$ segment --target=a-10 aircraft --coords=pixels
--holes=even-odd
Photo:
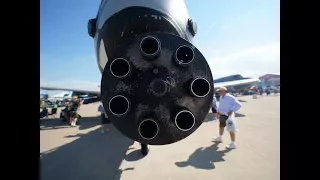
[[[204,120],[211,107],[214,90],[222,86],[233,86],[254,83],[259,79],[243,79],[213,83],[212,70],[202,54],[192,43],[194,37],[197,33],[197,23],[190,17],[184,0],[102,0],[96,18],[88,20],[88,35],[93,38],[98,67],[102,75],[101,86],[86,88],[61,87],[45,85],[41,85],[40,89],[49,90],[62,90],[101,94],[101,99],[105,111],[113,125],[124,135],[143,144],[158,145],[165,145],[177,142],[187,137],[198,129]]]

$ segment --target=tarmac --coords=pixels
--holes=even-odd
[[[97,109],[98,103],[84,105],[79,112],[82,116],[81,123],[78,127],[70,127],[56,119],[45,119],[41,121],[40,138],[41,180],[54,180],[58,179],[69,180],[172,180],[207,180],[211,179],[224,180],[280,180],[280,95],[271,95],[254,99],[250,96],[236,97],[241,101],[243,106],[236,115],[237,124],[239,129],[237,136],[237,149],[231,150],[226,150],[225,146],[231,141],[227,131],[224,136],[223,143],[214,143],[212,138],[218,134],[218,122],[213,120],[211,112],[198,130],[184,140],[165,146],[150,146],[150,153],[143,158],[140,153],[140,144],[127,138],[112,126],[110,132],[101,135]]]

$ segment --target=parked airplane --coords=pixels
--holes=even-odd
[[[56,94],[50,95],[49,94],[48,100],[51,102],[64,101],[65,99],[72,98],[70,97],[69,96],[70,93],[68,92],[61,92]]]
[[[70,99],[74,96],[79,96],[77,97],[83,100],[84,100],[85,105],[87,103],[98,101],[96,100],[99,98],[98,94],[95,93],[91,94],[87,92],[80,92],[67,90],[61,89],[50,89],[51,90],[64,90],[64,92],[62,92],[51,95],[46,94],[46,99],[42,98],[41,97],[44,97],[44,94],[40,94],[40,100],[41,99],[47,100],[51,102],[57,102],[61,101],[62,102],[68,100],[72,100]],[[46,90],[50,90],[48,89],[46,89]]]
[[[259,81],[259,79],[253,78],[243,77],[243,76],[239,74],[234,74],[236,75],[232,75],[224,77],[219,78],[214,80],[215,86],[216,88],[216,84],[221,84],[220,87],[223,86],[227,87],[229,91],[238,92],[244,90],[246,90],[252,86],[254,86],[255,83]]]
[[[214,79],[214,85],[215,89],[218,89],[220,87],[227,87],[230,89],[235,89],[235,91],[249,87],[253,84],[259,81],[259,79],[255,78],[249,78],[243,77],[240,75],[230,75],[232,76],[228,76],[216,79],[215,81]],[[41,85],[41,87],[40,88],[44,90],[58,90],[71,91],[78,92],[96,94],[94,95],[100,96],[100,86],[93,87],[85,89],[86,88],[67,87],[60,86]],[[103,70],[104,69],[102,69],[101,74]]]

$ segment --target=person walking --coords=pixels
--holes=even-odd
[[[73,127],[75,127],[78,119],[78,111],[80,103],[77,96],[73,96],[72,99],[72,101],[70,103],[70,125]]]
[[[217,90],[218,91],[220,95],[220,99],[218,108],[217,109],[217,113],[219,117],[219,136],[215,138],[215,141],[218,142],[222,142],[222,138],[224,131],[225,126],[226,128],[226,123],[227,119],[242,107],[242,105],[235,97],[228,93],[227,94],[227,89],[226,87],[222,87]],[[235,149],[236,147],[236,142],[235,144],[236,138],[235,132],[230,132],[231,142],[230,144],[226,146],[229,149]]]

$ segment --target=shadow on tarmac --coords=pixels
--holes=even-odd
[[[111,180],[120,180],[121,178],[121,176],[124,171],[133,170],[135,169],[133,168],[126,168],[122,170],[119,169],[117,173],[113,179]]]
[[[55,118],[45,118],[40,120],[40,130],[52,130],[64,128],[75,128],[69,126],[68,122],[64,121],[62,121],[58,118],[54,119]],[[77,126],[79,130],[84,130],[90,128],[91,128],[100,124],[99,119],[97,122],[94,120],[92,120],[99,117],[83,117],[78,120],[78,126]]]
[[[76,137],[79,138],[69,143],[41,154],[40,160],[41,166],[41,180],[59,180],[57,179],[65,180],[112,180],[116,177],[120,179],[122,171],[131,170],[135,168],[128,168],[123,170],[119,170],[119,167],[122,161],[125,157],[125,154],[129,147],[133,144],[133,140],[129,139],[120,133],[117,129],[110,125],[110,131],[102,135],[100,132],[99,128],[84,134],[71,134],[65,138]],[[82,117],[80,126],[76,127],[69,127],[74,128],[85,129],[96,126],[100,124],[100,119],[97,117]],[[67,125],[59,120],[47,120],[40,123],[46,127],[51,127],[60,128]]]
[[[219,162],[225,161],[223,157],[231,150],[227,149],[220,151],[218,151],[218,143],[216,143],[214,142],[211,146],[207,147],[201,147],[195,150],[195,152],[190,155],[187,161],[176,162],[175,165],[179,167],[185,167],[190,166],[194,167],[198,169],[203,169],[210,170],[215,169],[214,163]]]
[[[141,149],[137,149],[133,151],[128,154],[127,155],[125,158],[125,160],[129,162],[132,161],[137,161],[145,157],[145,155],[144,157],[141,153]]]

